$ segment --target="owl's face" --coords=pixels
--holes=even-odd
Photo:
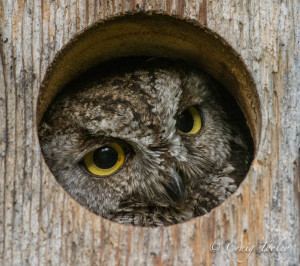
[[[224,200],[236,189],[242,177],[247,171],[249,160],[248,148],[241,136],[232,125],[228,114],[220,102],[217,83],[204,73],[191,69],[184,70],[177,67],[156,67],[149,69],[140,69],[104,78],[95,78],[83,86],[79,86],[62,94],[53,102],[44,118],[39,130],[41,145],[46,161],[60,184],[81,204],[90,210],[106,218],[120,222],[141,225],[158,225],[175,223],[187,220],[207,212]],[[244,160],[242,173],[234,175],[237,169],[235,160]],[[244,152],[245,156],[233,156],[235,147],[239,153]]]

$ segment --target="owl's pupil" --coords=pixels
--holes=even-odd
[[[186,133],[190,132],[193,128],[193,126],[194,122],[193,117],[189,111],[190,110],[186,110],[182,113],[181,113],[177,119],[176,125],[179,130],[184,133]]]
[[[108,169],[112,167],[117,163],[118,159],[118,154],[116,150],[111,147],[107,146],[105,146],[95,150],[95,151],[93,155],[93,160],[96,166],[102,169]]]

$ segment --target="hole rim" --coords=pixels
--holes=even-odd
[[[148,12],[132,12],[124,14],[118,14],[96,22],[75,34],[76,35],[57,52],[53,60],[47,69],[40,88],[36,104],[36,131],[47,109],[54,99],[68,83],[78,76],[99,64],[121,57],[138,56],[148,56],[159,57],[167,48],[159,37],[164,32],[174,33],[174,28],[181,32],[188,28],[186,33],[173,37],[178,39],[179,42],[175,50],[167,54],[166,58],[175,59],[179,59],[206,72],[224,86],[234,98],[244,115],[252,137],[254,146],[253,159],[246,175],[236,191],[232,194],[226,200],[206,214],[182,223],[169,225],[162,227],[176,226],[188,223],[195,219],[200,219],[208,216],[219,208],[223,208],[226,203],[235,196],[249,177],[253,164],[256,160],[261,137],[262,120],[261,109],[261,105],[257,89],[254,80],[243,59],[231,45],[222,37],[212,30],[196,21],[174,15],[164,12],[158,12],[150,11]],[[76,58],[82,63],[78,69],[71,69],[73,64],[68,62],[68,58],[72,57],[85,47],[93,40],[102,40],[106,38],[108,40],[116,40],[116,37],[122,37],[121,42],[117,41],[119,45],[128,39],[130,40],[130,34],[126,39],[124,33],[119,35],[120,29],[118,26],[126,27],[127,23],[132,25],[143,24],[136,27],[141,29],[140,33],[145,33],[142,29],[142,26],[150,26],[146,32],[150,37],[149,30],[155,28],[152,34],[157,36],[158,41],[157,46],[150,48],[151,44],[147,44],[141,40],[144,47],[132,55],[132,47],[128,53],[99,53],[100,48],[96,54],[96,58],[86,60],[84,54]],[[205,57],[204,63],[200,61],[201,57],[191,61],[182,58],[185,53],[180,53],[180,48],[183,48],[182,41],[187,42],[183,36],[187,36],[189,32],[192,32],[194,38],[198,39],[199,43],[203,43],[207,42],[205,47],[199,47],[198,53],[213,51],[217,51],[225,56],[220,56],[218,61],[209,66],[209,69],[205,69],[207,58]],[[95,214],[97,217],[122,226],[128,226],[110,220]],[[112,26],[115,30],[119,28],[119,31],[112,31],[112,35],[106,34]],[[123,47],[123,52],[129,47],[134,45],[128,43],[128,47]],[[61,74],[60,70],[65,68],[68,71]],[[163,28],[159,27],[162,22],[166,23]],[[189,53],[191,60],[193,55],[191,49]],[[157,48],[158,53],[152,51]],[[43,157],[43,162],[48,166]],[[207,49],[210,45],[213,49]],[[218,58],[214,54],[213,59]],[[77,201],[73,199],[76,203],[80,205]],[[199,40],[204,36],[203,40]]]

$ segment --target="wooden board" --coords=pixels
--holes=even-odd
[[[300,103],[300,66],[299,53],[300,31],[300,3],[296,0],[279,1],[211,0],[160,0],[146,1],[122,0],[118,1],[74,0],[48,0],[42,1],[26,0],[6,0],[0,2],[0,265],[7,265],[299,265],[299,217],[300,195],[299,191]],[[40,87],[47,69],[58,52],[78,33],[97,21],[128,12],[136,12],[157,11],[195,21],[223,37],[242,57],[254,80],[260,102],[261,126],[255,159],[245,180],[234,195],[209,214],[179,225],[157,228],[144,228],[119,225],[92,214],[71,199],[68,195],[56,182],[42,158],[37,135],[37,101]]]

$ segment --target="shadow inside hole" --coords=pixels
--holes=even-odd
[[[57,180],[73,198],[90,210],[104,217],[121,223],[148,226],[168,225],[183,222],[208,212],[217,206],[233,193],[246,175],[253,158],[254,144],[246,120],[236,101],[221,84],[214,80],[213,94],[217,98],[211,102],[210,107],[214,104],[218,107],[219,103],[226,111],[226,116],[218,115],[212,116],[218,122],[214,125],[220,126],[223,120],[229,120],[221,127],[225,136],[230,125],[231,131],[225,142],[220,141],[213,145],[213,138],[209,138],[196,145],[203,155],[203,159],[193,148],[193,136],[181,135],[181,139],[186,140],[182,148],[193,154],[180,159],[193,161],[193,156],[199,156],[200,166],[182,162],[171,168],[178,174],[172,174],[170,168],[164,172],[170,172],[165,175],[161,169],[151,168],[151,166],[163,164],[162,160],[156,163],[155,158],[169,160],[168,156],[176,151],[167,151],[166,143],[145,145],[143,138],[152,137],[147,134],[139,134],[141,144],[137,143],[137,136],[124,138],[119,136],[117,131],[112,127],[102,131],[95,124],[109,124],[109,120],[113,120],[114,115],[107,118],[101,116],[101,111],[122,116],[122,108],[118,109],[118,105],[128,105],[127,110],[132,112],[133,122],[140,121],[146,122],[141,117],[149,115],[157,106],[149,104],[150,100],[146,92],[136,85],[143,81],[136,76],[130,76],[136,69],[147,70],[150,74],[148,84],[155,91],[155,72],[157,68],[168,69],[180,69],[180,78],[185,79],[184,75],[195,69],[180,60],[168,60],[149,57],[127,57],[109,61],[89,70],[72,81],[61,91],[50,105],[43,118],[39,131],[41,145],[46,161]],[[85,159],[85,155],[112,143],[116,143],[121,146],[126,157],[120,168],[110,174],[100,177],[90,172]],[[108,91],[104,94],[101,105],[93,95],[85,97],[84,93],[90,89],[98,86],[102,81],[113,90],[118,89],[110,96]],[[225,156],[228,163],[224,163],[220,166],[217,158],[211,159],[203,146],[206,141],[207,148],[218,155],[216,144],[225,147],[230,146],[230,151]],[[202,120],[202,130],[205,131],[210,124],[209,111],[204,109],[206,103],[202,102],[199,106],[199,114]],[[135,108],[136,94],[140,94],[141,106],[151,107],[145,110],[149,113],[140,113]],[[139,166],[130,170],[138,156],[140,156]],[[155,138],[160,137],[154,125],[150,125],[155,133]],[[122,91],[128,87],[132,88],[126,95],[122,95]],[[125,132],[129,124],[124,123],[120,128]],[[161,175],[165,180],[155,179],[154,172],[157,176]],[[124,75],[130,75],[124,84]],[[152,156],[153,162],[144,158]],[[173,105],[166,100],[162,103]],[[63,112],[69,112],[69,116],[65,116]],[[216,133],[210,128],[211,135]],[[147,152],[141,149],[144,145],[145,150],[149,148]],[[131,84],[131,78],[136,80]],[[107,83],[107,78],[113,82]],[[188,100],[193,102],[193,96]],[[227,168],[222,171],[220,167]],[[211,113],[216,112],[212,108]],[[139,125],[135,126],[139,131]],[[199,130],[199,138],[202,136]],[[216,137],[222,138],[222,134]],[[177,154],[178,158],[183,155]],[[67,97],[68,101],[63,100]]]

